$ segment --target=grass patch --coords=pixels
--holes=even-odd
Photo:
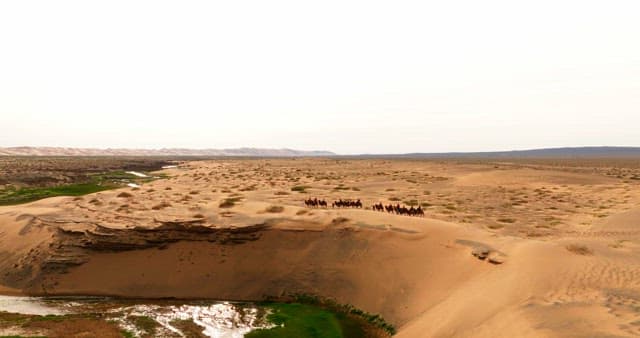
[[[147,334],[151,336],[155,336],[156,329],[161,325],[153,319],[147,316],[130,316],[129,319],[132,319],[134,325],[139,329]]]
[[[245,335],[246,338],[296,337],[349,338],[359,338],[372,337],[367,327],[371,323],[351,310],[358,311],[347,306],[334,309],[333,305],[325,305],[317,303],[311,304],[296,302],[294,303],[267,303],[266,307],[273,311],[266,319],[277,326],[273,328],[256,330]]]
[[[274,312],[268,315],[267,320],[272,323],[279,326],[269,329],[255,330],[245,335],[246,338],[288,337],[334,337],[339,338],[344,337],[338,320],[333,313],[312,306],[295,303],[289,304],[282,304],[279,303],[267,305]]]
[[[46,198],[60,196],[79,196],[115,188],[118,186],[111,184],[85,183],[83,184],[74,184],[43,188],[24,188],[16,190],[8,190],[0,191],[0,205],[13,205],[26,203]]]
[[[48,187],[27,187],[18,189],[11,187],[0,191],[0,205],[14,205],[26,203],[46,198],[61,196],[80,196],[117,188],[123,187],[126,182],[148,182],[155,179],[151,177],[145,178],[141,178],[123,171],[114,171],[112,172],[94,174],[88,177],[85,182],[60,185]]]
[[[133,333],[129,331],[125,330],[121,330],[120,332],[123,337],[126,338],[136,338],[136,335]]]
[[[294,296],[296,302],[316,306],[333,312],[339,315],[346,315],[353,319],[357,319],[362,322],[360,324],[361,329],[367,325],[371,327],[383,330],[389,335],[393,335],[397,332],[394,326],[388,323],[379,315],[366,312],[354,307],[353,305],[347,304],[340,304],[332,299],[321,298],[313,295],[303,294],[298,294]],[[345,337],[358,337],[360,336],[347,334]],[[364,335],[368,338],[371,334]],[[379,333],[373,336],[380,336]]]

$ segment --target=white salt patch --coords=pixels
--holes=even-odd
[[[59,315],[65,313],[58,309],[48,306],[42,302],[41,302],[39,298],[31,297],[5,296],[0,296],[0,311],[4,311],[13,313],[17,313],[31,315],[38,315],[42,316],[47,315]]]
[[[267,322],[264,316],[259,316],[259,311],[257,307],[239,306],[227,302],[208,305],[149,305],[141,304],[113,308],[106,311],[111,314],[119,314],[114,319],[120,327],[140,337],[145,333],[138,329],[129,316],[146,316],[152,318],[165,330],[184,337],[183,333],[170,323],[175,320],[190,320],[202,328],[202,335],[213,338],[243,338],[245,334],[258,329],[268,329],[276,326]],[[43,298],[29,297],[0,296],[0,311],[33,315],[59,315],[67,313],[78,313],[78,311],[88,311],[83,305],[90,304],[88,303],[66,300],[47,302]]]
[[[128,171],[125,173],[129,174],[139,177],[150,177],[145,174],[139,172],[133,171]]]
[[[202,334],[208,337],[217,338],[242,338],[245,334],[257,329],[264,328],[271,328],[275,325],[260,323],[258,316],[258,310],[255,308],[241,308],[229,303],[222,303],[205,306],[188,305],[174,306],[142,305],[136,305],[128,309],[129,315],[140,316],[147,316],[154,319],[164,328],[174,333],[182,335],[182,332],[170,323],[175,320],[192,320],[194,323],[203,328]],[[121,322],[121,327],[132,331],[136,329],[126,322],[126,317]]]
[[[133,183],[128,183],[127,186],[130,187],[135,188],[139,188],[140,186],[140,185]]]
[[[175,165],[165,165],[167,166],[162,166],[162,169],[167,169],[176,168],[179,166]]]

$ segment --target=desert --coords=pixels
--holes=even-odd
[[[158,178],[140,183],[140,188],[120,187],[79,196],[60,196],[0,208],[0,289],[5,295],[52,296],[99,296],[152,299],[206,299],[238,302],[289,301],[296,295],[307,295],[344,304],[381,317],[394,331],[372,330],[368,333],[379,337],[392,333],[399,337],[495,337],[634,336],[640,334],[639,235],[638,231],[640,168],[636,159],[503,159],[320,158],[277,158],[178,160],[168,169],[163,161],[144,173]],[[313,198],[325,200],[361,200],[363,207],[308,207],[303,201]],[[422,208],[425,216],[408,216],[371,209],[377,203]]]
[[[351,338],[640,337],[640,43],[640,1],[415,1],[302,1],[0,0],[0,338]]]

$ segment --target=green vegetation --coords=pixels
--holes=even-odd
[[[244,336],[248,338],[279,337],[334,337],[338,338],[343,337],[339,323],[333,314],[327,311],[307,305],[297,304],[271,304],[267,306],[273,311],[267,318],[269,321],[277,326],[271,329],[256,330]]]
[[[129,319],[132,319],[135,326],[142,331],[151,336],[155,336],[156,329],[161,325],[153,319],[147,316],[130,316]]]
[[[322,299],[312,295],[298,294],[293,296],[294,303],[264,303],[264,307],[269,309],[273,312],[266,319],[277,327],[269,329],[263,329],[250,332],[244,337],[251,338],[280,337],[306,337],[331,338],[336,337],[355,338],[376,336],[381,336],[385,333],[390,336],[396,334],[396,329],[391,325],[387,323],[378,315],[369,314],[350,305],[340,304],[330,299]]]
[[[87,182],[60,185],[48,187],[27,187],[18,189],[10,187],[0,191],[0,205],[14,205],[31,202],[46,198],[60,196],[80,196],[106,190],[122,187],[124,182],[147,182],[155,178],[141,178],[131,174],[128,174],[122,171],[116,171],[114,172],[95,174],[88,177]]]
[[[43,316],[37,316],[33,317],[34,322],[35,321],[48,321],[61,322],[69,319],[73,316],[63,315],[45,315]]]
[[[129,331],[125,330],[121,330],[120,332],[124,338],[136,338],[136,335],[133,333]]]
[[[98,320],[101,316],[100,314],[92,313],[68,314],[62,315],[32,315],[6,312],[0,311],[0,329],[5,328],[21,328],[29,330],[31,329],[35,329],[41,332],[44,329],[59,326],[67,321],[71,321],[80,319],[89,320]],[[0,338],[18,337],[21,338],[45,338],[45,336],[31,336],[13,335],[1,336],[0,334]]]
[[[291,188],[291,191],[293,191],[301,193],[306,193],[306,189],[310,188],[307,186],[295,186]]]
[[[348,318],[343,314],[336,314],[322,308],[298,303],[285,304],[283,303],[275,303],[266,305],[273,312],[266,317],[269,321],[277,326],[270,329],[264,329],[253,331],[244,336],[248,338],[283,337],[299,338],[300,337],[337,338],[348,337],[365,337],[365,332],[359,325]]]
[[[394,326],[388,323],[379,315],[375,314],[371,314],[356,308],[352,305],[348,304],[339,304],[331,299],[322,299],[314,295],[302,294],[297,294],[295,297],[296,301],[300,303],[314,305],[331,311],[335,313],[345,315],[366,321],[370,325],[383,330],[389,335],[393,335],[397,332]],[[344,337],[352,337],[350,334]]]
[[[35,201],[41,199],[58,196],[79,196],[114,188],[118,186],[107,184],[103,185],[95,183],[87,183],[85,184],[76,184],[64,185],[47,188],[24,188],[15,190],[11,189],[0,191],[0,205],[15,205]]]

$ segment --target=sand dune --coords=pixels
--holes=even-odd
[[[638,181],[616,178],[609,167],[562,167],[512,164],[409,161],[304,159],[191,162],[181,167],[164,170],[171,178],[151,182],[138,189],[127,188],[74,198],[61,196],[24,205],[0,208],[0,293],[110,295],[144,297],[171,297],[255,300],[294,293],[317,294],[379,314],[399,328],[398,337],[491,337],[640,336],[640,214]],[[423,218],[393,215],[369,210],[304,208],[303,199],[311,196],[323,198],[361,198],[366,206],[378,201],[400,203],[415,200],[425,206],[428,214]],[[222,201],[235,198],[233,207],[219,207]],[[283,212],[267,212],[274,205],[284,207]],[[291,191],[294,186],[305,186],[306,193]]]

